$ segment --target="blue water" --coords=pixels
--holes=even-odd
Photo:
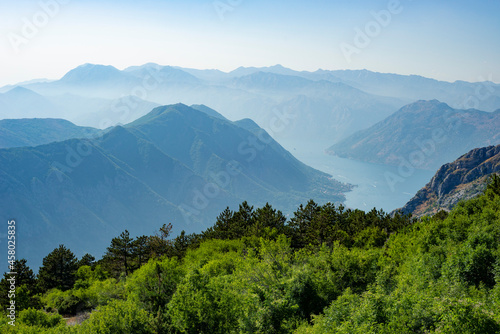
[[[299,148],[295,147],[288,147],[289,151],[297,158],[306,164],[321,171],[325,172],[333,176],[336,180],[356,185],[354,189],[346,194],[346,206],[366,210],[370,210],[375,207],[388,212],[401,207],[409,201],[416,193],[420,189],[427,184],[435,173],[435,171],[423,170],[416,169],[410,172],[405,170],[401,171],[395,166],[367,163],[337,157],[325,154],[323,149],[310,146],[306,148]]]

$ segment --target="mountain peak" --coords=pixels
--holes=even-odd
[[[212,117],[219,118],[217,119],[228,120],[224,116],[213,109],[206,106],[206,105],[200,104],[202,105],[191,105],[190,107],[196,110],[203,112],[208,115]]]
[[[261,129],[258,125],[258,124],[253,121],[254,120],[248,118],[244,118],[235,122],[234,123],[240,127],[241,127],[251,132],[255,130],[257,130]]]
[[[122,73],[118,69],[110,65],[101,65],[86,63],[88,64],[81,65],[74,69],[68,72],[60,81],[68,83],[78,83],[84,80],[93,81],[105,81],[120,75]]]
[[[17,86],[13,88],[5,93],[3,94],[7,95],[19,97],[30,96],[34,96],[41,97],[40,95],[33,91],[24,87],[20,86]]]
[[[182,103],[178,103],[176,104],[160,106],[155,108],[147,114],[131,123],[127,124],[127,127],[135,126],[145,124],[150,122],[163,116],[173,113],[184,114],[197,113],[201,114],[206,115],[206,113],[195,109],[186,105]]]
[[[404,112],[411,112],[436,111],[449,111],[453,110],[449,105],[445,103],[435,99],[431,100],[419,100],[415,102],[405,106],[403,108],[399,109]]]
[[[126,68],[122,71],[127,72],[128,72],[146,68],[152,68],[159,69],[157,68],[161,68],[165,67],[156,63],[150,62],[142,65],[136,66],[130,66]]]
[[[295,88],[302,88],[313,81],[297,76],[290,75],[286,74],[277,73],[260,70],[256,72],[243,76],[237,78],[233,80],[233,84],[238,87],[242,87],[252,89],[260,89],[264,90],[275,89],[289,90]]]

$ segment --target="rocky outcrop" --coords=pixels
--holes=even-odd
[[[435,213],[441,210],[449,210],[456,205],[459,201],[468,199],[476,196],[483,191],[486,185],[487,178],[494,173],[500,173],[500,145],[474,149],[453,162],[443,165],[427,185],[418,192],[401,210],[405,213],[411,213],[416,217]]]

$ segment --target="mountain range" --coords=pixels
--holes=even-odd
[[[414,168],[436,169],[445,163],[453,161],[459,156],[474,148],[498,144],[500,143],[500,109],[494,112],[486,112],[473,109],[464,110],[454,109],[444,103],[434,100],[429,101],[418,101],[404,107],[384,120],[366,129],[362,130],[331,146],[327,152],[341,157],[376,163],[407,166]]]
[[[179,103],[207,105],[217,110],[228,119],[235,120],[247,117],[251,118],[287,148],[292,148],[297,144],[327,147],[356,132],[369,127],[389,116],[405,105],[421,99],[437,99],[448,104],[453,108],[466,109],[473,107],[477,109],[492,112],[500,107],[500,86],[488,81],[474,83],[460,82],[449,83],[421,77],[379,73],[364,70],[354,71],[295,71],[279,65],[268,67],[242,67],[228,73],[216,70],[201,70],[159,65],[151,63],[119,70],[112,66],[89,64],[82,65],[70,71],[60,79],[52,81],[43,80],[21,83],[17,86],[0,87],[0,118],[51,117],[60,117],[81,125],[103,128],[113,125],[128,123],[143,115],[156,106]],[[36,110],[32,109],[33,103],[22,104],[10,91],[20,88],[28,89],[32,99],[38,99]]]
[[[174,233],[199,231],[213,224],[214,218],[228,206],[234,208],[246,199],[251,205],[261,206],[267,202],[288,214],[299,205],[313,198],[320,203],[341,202],[345,199],[343,193],[350,190],[352,186],[335,181],[328,175],[305,165],[296,159],[249,118],[233,123],[206,106],[189,107],[181,103],[156,108],[132,123],[111,128],[101,135],[96,128],[90,137],[78,138],[83,134],[73,124],[60,120],[24,120],[4,122],[4,129],[12,129],[22,124],[25,138],[30,138],[30,134],[42,131],[38,124],[53,125],[61,134],[74,132],[75,138],[32,147],[17,147],[0,149],[0,209],[3,219],[16,218],[19,256],[28,256],[36,268],[42,261],[36,254],[46,254],[62,242],[80,255],[87,253],[101,255],[110,240],[127,228],[132,235],[151,234],[165,223],[173,223]]]

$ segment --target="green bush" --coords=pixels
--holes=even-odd
[[[82,325],[76,327],[77,333],[120,334],[128,334],[132,333],[137,334],[145,334],[154,333],[151,326],[152,318],[150,314],[136,304],[130,301],[114,300],[107,305],[98,307],[91,315],[89,319],[83,322]]]
[[[37,310],[32,308],[30,308],[20,312],[17,320],[22,324],[29,326],[38,327],[50,328],[55,327],[61,324],[65,324],[62,318],[59,314],[50,314],[45,312],[41,310]]]

